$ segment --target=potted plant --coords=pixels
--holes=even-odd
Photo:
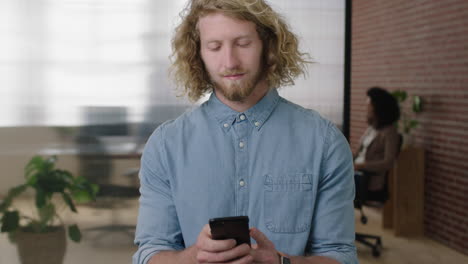
[[[66,232],[71,240],[77,242],[81,241],[81,232],[76,224],[69,225],[68,229],[58,213],[58,201],[62,200],[62,206],[76,213],[75,203],[87,202],[95,199],[99,187],[83,177],[75,177],[68,171],[55,168],[56,157],[45,158],[40,156],[34,156],[25,167],[25,183],[10,189],[6,197],[0,203],[0,231],[8,233],[10,240],[17,243],[18,253],[23,264],[36,263],[59,264],[63,262],[66,246]],[[34,190],[34,209],[29,215],[24,208],[18,209],[14,207],[13,199],[29,189]]]
[[[409,97],[407,92],[403,90],[397,90],[392,92],[392,94],[398,102],[400,107],[400,119],[397,124],[399,132],[403,134],[403,145],[405,146],[411,144],[411,132],[419,126],[419,122],[413,118],[415,114],[422,112],[422,100],[420,96],[414,95]],[[412,98],[408,101],[405,101],[409,98]]]

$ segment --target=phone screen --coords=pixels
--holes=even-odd
[[[245,243],[250,246],[249,224],[249,220],[248,216],[238,216],[234,217],[230,217],[214,218],[209,220],[209,224],[211,229],[212,238],[216,240],[235,239],[238,246],[239,245]]]

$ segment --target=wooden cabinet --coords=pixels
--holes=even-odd
[[[423,235],[424,229],[423,225],[424,209],[424,149],[418,147],[408,146],[403,148],[396,162],[394,167],[389,173],[389,199],[384,206],[383,215],[383,228],[393,228],[396,236],[416,236]]]

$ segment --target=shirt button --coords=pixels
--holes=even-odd
[[[260,121],[259,123],[258,121],[253,124],[257,127],[261,126],[260,125]]]
[[[239,147],[242,148],[243,148],[245,144],[243,144],[245,143],[241,141],[239,144]]]
[[[223,126],[226,128],[229,126],[226,122]]]
[[[246,119],[245,115],[241,115],[240,118],[241,120],[245,120]]]
[[[240,180],[239,183],[240,186],[243,187],[245,186],[245,181],[244,180]]]

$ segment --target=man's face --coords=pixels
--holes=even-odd
[[[263,44],[258,34],[254,23],[229,17],[221,13],[214,13],[205,16],[199,19],[198,27],[200,35],[201,56],[213,84],[217,93],[221,93],[225,98],[231,101],[241,101],[250,96],[263,78],[261,61]]]

